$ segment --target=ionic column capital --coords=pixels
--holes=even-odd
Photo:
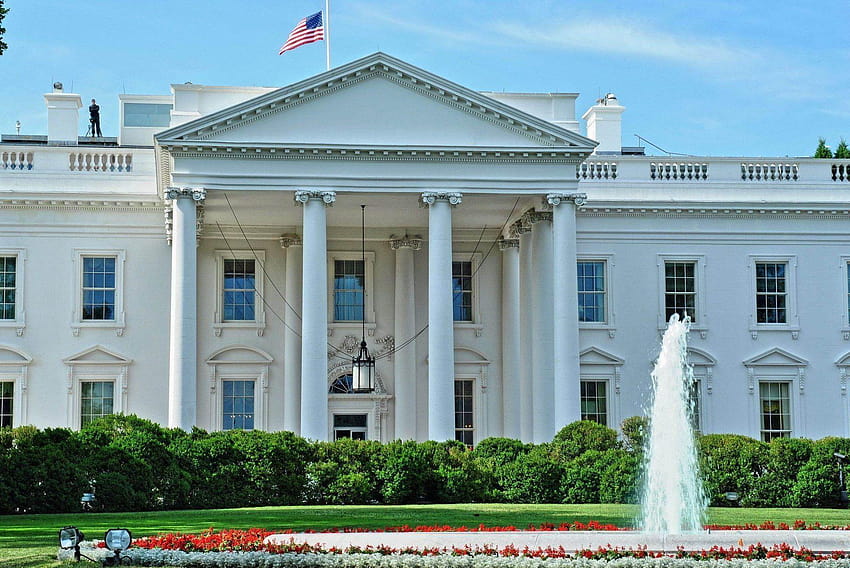
[[[462,194],[458,192],[423,192],[421,195],[421,202],[422,206],[429,207],[433,205],[438,201],[446,201],[453,206],[459,206],[462,202]]]
[[[206,192],[205,188],[192,188],[186,187],[182,188],[172,187],[168,187],[165,191],[165,199],[174,200],[181,198],[190,198],[196,202],[203,202],[206,196]]]
[[[415,251],[421,250],[422,241],[420,237],[410,237],[406,235],[403,237],[399,237],[392,235],[389,242],[391,249],[396,250],[403,248],[409,248]]]
[[[288,248],[294,246],[303,246],[302,240],[300,236],[296,234],[286,234],[280,236],[280,244],[281,248]]]
[[[546,202],[554,208],[564,202],[573,202],[576,208],[579,208],[586,204],[587,196],[585,193],[551,193],[546,195]]]
[[[498,242],[499,248],[502,252],[511,248],[519,248],[519,238],[500,238]]]
[[[311,199],[321,200],[326,206],[332,206],[336,199],[336,192],[331,191],[303,190],[299,190],[295,192],[294,198],[297,205],[304,205]]]

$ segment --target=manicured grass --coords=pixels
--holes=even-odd
[[[122,527],[130,529],[135,537],[167,532],[195,533],[211,527],[217,529],[258,527],[273,530],[292,529],[296,530],[341,527],[379,528],[402,525],[504,526],[511,525],[522,528],[532,524],[595,520],[620,526],[634,526],[638,508],[628,505],[547,505],[462,504],[456,505],[268,507],[260,508],[108,514],[72,514],[0,516],[0,567],[49,568],[62,565],[55,561],[58,530],[64,526],[75,525],[83,531],[88,539],[100,539],[108,528]],[[792,523],[798,519],[829,525],[850,525],[850,511],[843,509],[769,509],[713,508],[709,512],[709,522],[714,524],[735,525],[768,521]]]

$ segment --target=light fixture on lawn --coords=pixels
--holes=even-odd
[[[371,392],[373,389],[375,369],[375,359],[369,353],[365,339],[366,335],[365,330],[365,296],[366,292],[365,277],[366,272],[365,267],[365,204],[361,204],[361,246],[363,273],[362,311],[361,315],[362,331],[360,347],[357,357],[352,359],[352,390],[355,392]]]
[[[104,537],[104,543],[109,550],[113,551],[115,555],[112,557],[107,557],[104,561],[103,566],[121,566],[121,558],[120,553],[130,547],[132,543],[132,537],[129,530],[121,528],[107,530]]]
[[[85,538],[82,532],[76,526],[67,526],[59,530],[59,536],[58,534],[60,548],[69,550],[74,549],[74,560],[79,562],[81,557],[80,548],[80,544]]]

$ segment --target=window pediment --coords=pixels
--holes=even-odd
[[[579,358],[580,365],[607,365],[620,366],[624,365],[625,360],[596,347],[591,347],[580,351]]]
[[[0,366],[13,365],[15,366],[28,365],[32,362],[32,357],[28,355],[24,352],[9,346],[0,346]]]
[[[792,354],[780,348],[774,348],[746,360],[742,363],[747,367],[766,366],[790,366],[799,367],[808,365],[808,361],[802,358]]]
[[[122,355],[112,351],[100,345],[96,345],[92,347],[69,357],[63,360],[65,364],[72,365],[79,364],[94,365],[129,365],[133,360]]]

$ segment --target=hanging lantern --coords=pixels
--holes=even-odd
[[[361,343],[359,352],[357,357],[352,360],[352,390],[355,392],[372,392],[374,388],[375,360],[369,353],[364,339]]]

